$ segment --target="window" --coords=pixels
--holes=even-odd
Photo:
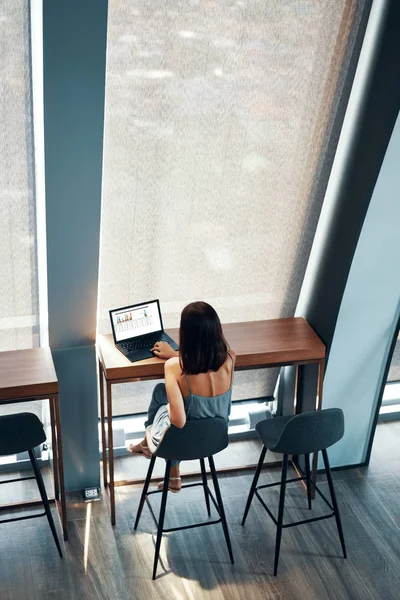
[[[399,334],[392,358],[388,376],[388,383],[395,382],[400,383],[400,334]]]
[[[109,332],[108,309],[159,297],[166,327],[178,327],[180,311],[189,302],[203,298],[215,307],[224,323],[293,316],[298,297],[323,197],[314,198],[314,187],[320,171],[322,157],[328,152],[331,121],[342,91],[342,81],[363,2],[342,0],[334,3],[311,0],[267,3],[259,0],[206,2],[180,0],[159,2],[110,0],[109,8],[99,304],[99,332]],[[277,376],[276,369],[237,373],[234,388],[234,400],[272,396]],[[115,396],[115,414],[127,414],[146,411],[154,381],[122,386]]]
[[[39,294],[37,252],[34,143],[33,138],[32,81],[30,35],[30,13],[28,0],[0,0],[0,76],[1,82],[0,107],[2,134],[0,138],[0,193],[1,197],[0,244],[0,351],[36,347],[40,345],[39,317]],[[18,404],[0,405],[0,414],[30,410],[42,418],[42,401]]]
[[[387,382],[384,392],[380,409],[379,418],[380,421],[400,418],[400,333],[399,335],[393,353],[388,375]]]

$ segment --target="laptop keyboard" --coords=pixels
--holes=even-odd
[[[139,350],[144,349],[151,349],[157,341],[162,341],[169,342],[170,338],[166,333],[162,333],[156,335],[148,336],[130,342],[124,343],[119,343],[118,345],[125,354]]]

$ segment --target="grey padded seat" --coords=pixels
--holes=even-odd
[[[182,460],[180,461],[202,459],[217,454],[228,446],[228,440],[227,425],[224,419],[217,417],[200,419],[188,420],[182,429],[171,426],[166,433],[154,456],[170,460]]]
[[[13,454],[21,453],[29,449],[34,448],[46,441],[46,436],[41,422],[35,414],[27,412],[17,414],[13,414],[0,417],[0,456],[5,456]]]
[[[277,417],[259,422],[256,426],[257,433],[267,448],[274,452],[285,454],[305,455],[325,449],[333,445],[344,436],[344,417],[341,409],[332,408],[318,411],[307,412],[302,414]]]
[[[283,429],[286,425],[289,420],[293,418],[293,414],[289,416],[277,417],[266,419],[257,423],[255,427],[257,433],[260,438],[268,449],[272,451],[275,447],[281,435]]]

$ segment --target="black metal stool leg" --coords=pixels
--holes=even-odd
[[[325,448],[322,452],[327,478],[335,516],[338,531],[343,552],[344,558],[347,558],[347,555],[344,538],[342,527],[341,520],[333,484],[331,472],[327,452]]]
[[[204,459],[200,459],[201,470],[202,476],[203,487],[208,516],[211,516],[210,503],[209,495],[207,489],[207,479],[206,472],[205,463]]]
[[[224,533],[227,545],[230,558],[233,565],[234,561],[232,550],[229,534],[225,513],[221,495],[218,480],[214,462],[212,455],[208,458],[215,491],[218,506]]]
[[[150,483],[152,474],[156,459],[154,455],[151,458],[150,463],[146,477],[140,500],[137,514],[134,526],[134,530],[136,530],[139,523],[145,500]]]
[[[153,572],[153,581],[156,577],[156,574],[158,562],[164,522],[167,499],[171,466],[171,460],[167,460],[166,463],[165,475],[164,479],[162,495],[158,527],[154,561]]]
[[[287,473],[288,461],[288,454],[283,455],[283,460],[281,482],[280,496],[279,505],[278,518],[276,538],[275,552],[274,571],[274,576],[276,576],[278,567],[280,549],[282,530],[284,508],[285,494]]]
[[[305,454],[307,455],[304,455],[305,459],[305,469],[306,481],[307,489],[308,507],[311,511],[312,505],[311,489],[310,476],[310,469],[309,454]]]
[[[33,449],[29,449],[28,451],[30,459],[36,480],[45,511],[49,524],[57,549],[61,558],[63,557],[57,534],[48,499],[42,476],[40,470],[37,460],[36,456]]]
[[[258,481],[261,469],[263,465],[267,449],[265,446],[263,446],[253,480],[249,493],[244,513],[242,520],[241,525],[244,525],[255,491]]]

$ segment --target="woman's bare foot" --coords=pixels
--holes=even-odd
[[[173,492],[174,493],[178,493],[181,489],[182,483],[181,485],[181,480],[179,468],[179,465],[171,468],[171,472],[169,480],[169,485],[168,487],[169,491]],[[160,482],[157,487],[161,490],[163,489],[163,482]]]
[[[137,444],[130,444],[127,449],[130,453],[135,454],[141,454],[145,456],[147,458],[151,458],[152,455],[147,445],[147,442],[145,437],[142,441]]]

